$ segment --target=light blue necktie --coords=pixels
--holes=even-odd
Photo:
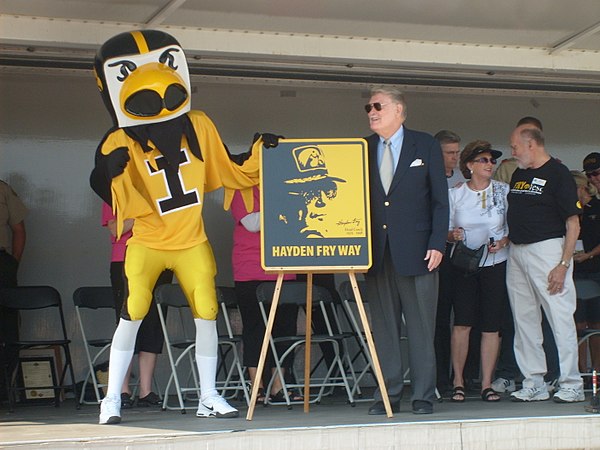
[[[387,195],[393,178],[394,172],[394,165],[390,142],[388,139],[384,143],[384,148],[380,166],[380,176],[383,187]]]

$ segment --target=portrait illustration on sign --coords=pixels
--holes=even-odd
[[[265,267],[282,267],[290,265],[295,268],[304,267],[365,266],[370,260],[368,245],[369,224],[368,217],[368,195],[366,145],[362,139],[324,139],[320,140],[282,140],[277,148],[263,150],[262,159],[261,183],[263,231],[263,262]]]
[[[323,153],[319,146],[310,145],[293,148],[292,154],[298,172],[295,177],[284,181],[286,190],[290,196],[290,202],[281,206],[282,210],[278,218],[279,221],[296,228],[301,235],[307,238],[322,238],[328,236],[334,237],[337,228],[334,223],[329,223],[329,210],[333,209],[338,190],[338,183],[346,183],[346,180],[329,174]]]

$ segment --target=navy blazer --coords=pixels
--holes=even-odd
[[[376,134],[367,137],[369,158],[370,194],[373,264],[369,272],[374,273],[382,269],[386,241],[388,241],[392,259],[396,273],[405,276],[414,276],[428,273],[427,263],[424,259],[428,249],[436,249],[444,254],[448,230],[449,216],[448,188],[444,168],[442,152],[438,141],[429,134],[404,128],[403,144],[398,164],[387,196],[381,183],[377,159],[377,148],[380,137]]]

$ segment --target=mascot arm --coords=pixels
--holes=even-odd
[[[121,175],[114,178],[111,184],[112,207],[113,213],[116,217],[116,225],[117,239],[120,239],[121,235],[127,231],[125,224],[128,219],[135,219],[150,216],[153,212],[151,206],[143,195],[137,189],[131,179],[129,172],[127,171]]]
[[[128,147],[123,146],[117,147],[107,153],[106,148],[112,145],[111,141],[113,137],[112,133],[108,133],[105,137],[97,149],[95,156],[95,166],[90,176],[90,185],[95,192],[108,204],[112,206],[111,185],[112,179],[123,173],[130,159]]]
[[[103,201],[112,206],[112,200],[110,186],[110,182],[106,178],[105,174],[100,170],[96,166],[92,171],[90,177],[90,185],[93,190]]]
[[[150,215],[153,211],[145,196],[135,187],[139,184],[133,178],[135,172],[129,164],[130,158],[130,151],[119,133],[109,133],[100,145],[96,155],[96,165],[91,176],[91,183],[94,190],[111,206],[116,219],[117,240],[119,239],[124,231],[124,219],[136,219]]]
[[[248,152],[238,155],[233,155],[229,154],[230,159],[243,168],[248,167],[254,168],[253,164],[259,165],[260,152],[263,146],[266,148],[273,148],[277,146],[280,139],[284,139],[283,136],[267,133],[256,133],[253,138],[253,143]],[[251,188],[237,188],[240,192],[247,212],[253,211],[253,194]],[[230,188],[225,183],[224,208],[225,210],[229,209],[236,188]]]
[[[251,212],[253,208],[253,196],[251,188],[259,183],[259,150],[262,145],[262,139],[255,140],[249,151],[240,155],[231,155],[223,143],[213,122],[203,113],[198,111],[190,116],[194,125],[204,155],[205,171],[205,181],[204,188],[207,193],[222,187],[225,188],[224,199],[224,209],[229,209],[235,191],[240,189],[247,211]]]
[[[224,188],[224,201],[223,206],[225,210],[229,209],[236,189],[240,192],[247,212],[251,212],[254,207],[253,190],[251,188],[259,183],[259,164],[260,152],[263,144],[262,139],[258,139],[253,144],[248,152],[241,155],[231,155],[227,152],[228,159],[227,170],[220,171],[220,179],[221,183]],[[243,164],[237,165],[239,160],[243,160]]]

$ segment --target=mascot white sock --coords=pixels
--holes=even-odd
[[[216,320],[194,319],[196,330],[196,345],[195,354],[199,375],[201,391],[201,396],[203,400],[212,396],[217,395],[215,384],[216,380],[218,338]]]
[[[107,396],[120,397],[122,385],[133,356],[137,334],[142,321],[132,321],[121,319],[113,337],[110,353],[108,383]]]

